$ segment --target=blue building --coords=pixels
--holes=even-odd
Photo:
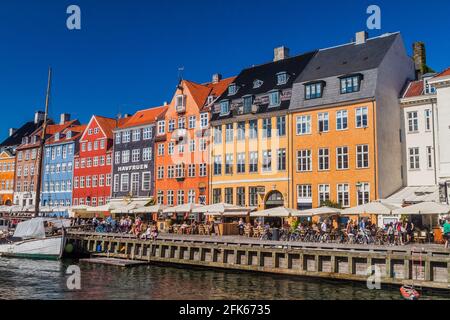
[[[66,216],[68,213],[68,208],[72,205],[73,171],[74,156],[78,151],[78,142],[84,130],[85,126],[80,126],[78,121],[69,121],[61,119],[60,130],[53,132],[51,137],[46,142],[44,152],[42,180],[42,187],[41,202],[43,207],[59,207],[60,209],[50,215]],[[66,119],[69,116],[65,115]]]

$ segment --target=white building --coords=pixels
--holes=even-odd
[[[436,74],[424,75],[421,80],[410,82],[401,99],[400,103],[402,110],[402,119],[403,123],[402,136],[404,161],[403,172],[404,184],[409,187],[430,186],[436,186],[438,183],[438,165],[437,134],[436,130],[437,126],[436,107],[436,90],[428,83]]]
[[[429,84],[435,87],[436,91],[437,107],[437,131],[439,155],[438,154],[439,163],[438,174],[440,189],[440,197],[442,202],[449,202],[450,196],[450,67],[433,78],[434,79],[429,80]]]

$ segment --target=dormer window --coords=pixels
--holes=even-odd
[[[361,73],[357,75],[348,76],[342,77],[340,78],[341,88],[341,94],[344,94],[356,92],[360,91],[360,86],[362,77]]]
[[[37,142],[37,136],[33,136],[32,138],[32,142],[33,144]]]
[[[305,84],[305,100],[310,100],[314,99],[321,98],[323,93],[324,82],[317,82],[315,83],[311,83]]]
[[[185,111],[185,95],[177,95],[176,98],[175,105],[176,111],[180,113]]]
[[[60,133],[59,132],[55,134],[55,141],[58,141],[60,138]]]
[[[278,106],[281,104],[280,93],[280,91],[273,91],[269,93],[269,107],[273,107]]]
[[[263,83],[263,81],[258,79],[256,80],[254,80],[253,84],[253,88],[255,89],[261,87]]]
[[[22,144],[28,144],[28,137],[23,137],[22,140]]]
[[[220,102],[220,115],[228,115],[230,112],[230,102],[227,100],[225,100]]]
[[[71,139],[72,137],[72,132],[70,131],[69,130],[66,134],[66,139]]]
[[[424,93],[427,94],[435,94],[436,92],[436,88],[428,83],[428,80],[430,79],[425,79],[424,82]]]
[[[207,105],[209,105],[213,103],[214,101],[214,96],[210,95],[209,97],[208,95],[207,101]]]
[[[235,84],[231,84],[230,86],[229,84],[228,91],[228,95],[232,95],[236,94],[237,90],[237,85]]]
[[[277,74],[277,85],[282,85],[286,84],[288,80],[288,76],[286,72],[282,72]]]
[[[251,111],[252,106],[253,102],[253,96],[246,96],[244,97],[243,98],[243,103],[244,113],[250,113]]]

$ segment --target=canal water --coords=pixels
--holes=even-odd
[[[198,299],[202,300],[211,299],[250,299],[340,300],[344,299],[361,300],[401,299],[398,287],[385,287],[380,290],[368,290],[364,284],[329,281],[273,275],[193,268],[166,266],[143,266],[128,268],[109,266],[85,264],[79,264],[81,272],[81,290],[71,290],[67,289],[67,267],[77,263],[77,261],[52,261],[0,258],[0,299],[85,299],[89,300],[102,299],[168,299],[183,300]],[[450,299],[450,294],[444,294],[440,292],[425,292],[422,299]]]

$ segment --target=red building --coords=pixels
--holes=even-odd
[[[103,205],[109,202],[111,194],[112,170],[113,129],[126,122],[127,118],[118,120],[99,116],[93,116],[80,139],[79,153],[75,155],[74,162],[73,201],[74,206],[80,205],[99,206]]]

